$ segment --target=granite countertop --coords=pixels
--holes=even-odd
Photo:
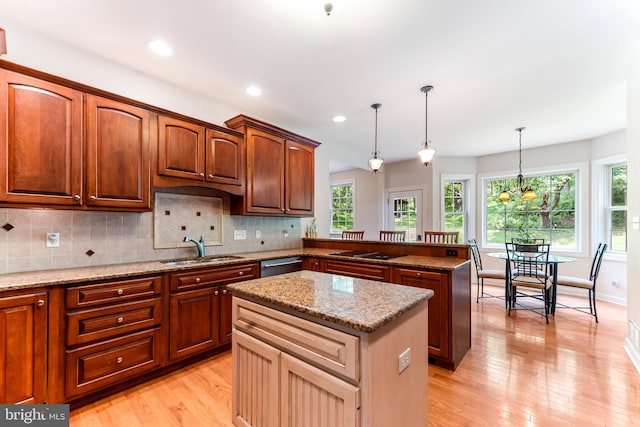
[[[432,290],[404,286],[369,280],[309,271],[300,271],[276,276],[246,281],[228,285],[234,296],[296,312],[302,313],[359,331],[370,333],[397,318],[421,302],[433,296]]]
[[[92,281],[125,278],[134,275],[159,274],[238,264],[292,256],[316,256],[358,263],[358,259],[333,255],[336,249],[302,248],[289,249],[235,254],[239,258],[209,263],[185,265],[181,266],[168,265],[160,261],[151,261],[75,268],[48,270],[40,270],[0,275],[0,291],[14,290],[26,288],[71,284]],[[387,260],[366,259],[365,262],[417,268],[426,268],[447,271],[452,271],[458,267],[471,261],[453,257],[432,257],[409,255]],[[225,256],[223,253],[209,256],[213,258]]]

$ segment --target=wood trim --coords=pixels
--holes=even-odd
[[[232,129],[238,129],[244,127],[251,127],[285,139],[291,139],[314,148],[318,147],[321,143],[311,139],[292,132],[273,125],[251,117],[241,114],[225,121],[225,125]]]

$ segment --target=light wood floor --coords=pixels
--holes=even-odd
[[[600,324],[596,324],[592,317],[569,310],[559,310],[547,326],[542,317],[534,313],[521,311],[506,315],[503,300],[486,298],[476,305],[474,296],[472,304],[472,347],[455,372],[429,365],[429,426],[640,426],[640,374],[636,371],[623,349],[626,332],[626,308],[602,302],[598,303]],[[231,426],[231,353],[225,353],[71,412],[71,427],[97,427],[106,426],[129,427],[138,426],[170,427]],[[495,295],[500,294],[500,288],[488,289]],[[570,297],[560,296],[561,301]]]

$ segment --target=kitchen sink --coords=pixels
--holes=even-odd
[[[218,257],[209,257],[192,259],[180,260],[173,260],[162,261],[160,262],[168,266],[179,266],[196,265],[212,263],[240,259],[243,257],[235,256],[222,256]]]

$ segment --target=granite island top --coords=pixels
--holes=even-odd
[[[308,271],[300,271],[264,278],[251,280],[227,285],[235,297],[247,299],[274,307],[306,314],[336,324],[360,331],[370,333],[397,318],[418,304],[432,297],[434,292],[430,290],[324,273]]]
[[[174,271],[178,272],[206,268],[245,263],[292,256],[316,256],[350,261],[354,259],[331,255],[336,249],[302,248],[287,249],[235,254],[238,258],[236,259],[204,264],[198,264],[186,266],[172,266],[159,261],[147,261],[117,264],[45,270],[38,270],[4,274],[0,275],[0,291],[15,290],[39,287],[74,284],[90,281],[108,280],[121,278],[125,279],[133,275],[160,274]],[[367,259],[366,262],[418,268],[426,268],[447,271],[452,271],[458,267],[471,261],[459,258],[434,257],[409,255],[387,260],[375,260]],[[222,256],[227,254],[209,255],[215,257]]]

